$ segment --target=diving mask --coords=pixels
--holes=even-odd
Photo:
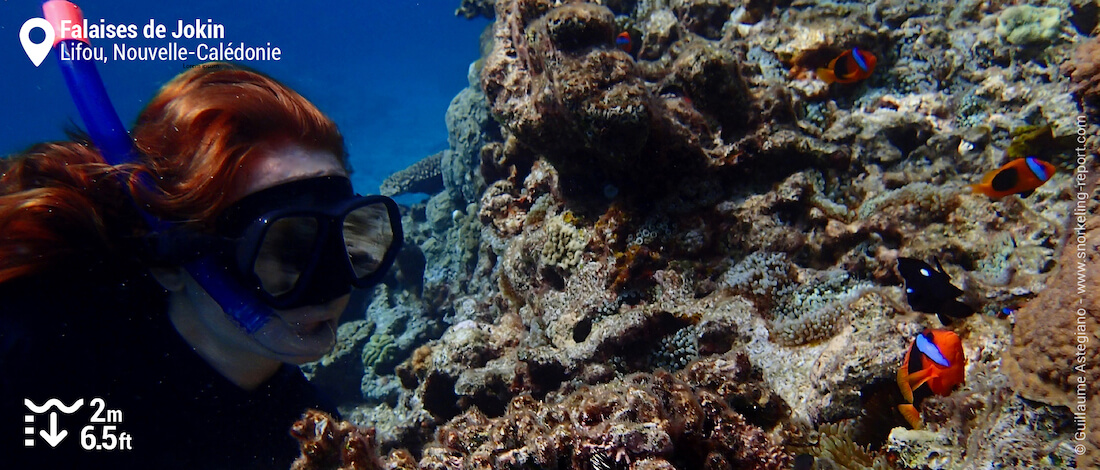
[[[352,287],[366,288],[378,283],[393,263],[403,241],[399,209],[393,200],[384,196],[357,196],[348,179],[340,176],[325,176],[288,182],[246,196],[224,210],[215,220],[215,234],[205,234],[183,229],[156,233],[147,240],[148,250],[154,257],[171,264],[185,264],[196,260],[225,273],[242,289],[273,309],[289,309],[322,304],[349,293]]]
[[[376,284],[392,264],[402,242],[400,214],[396,203],[384,196],[356,196],[347,177],[327,176],[284,183],[247,196],[223,211],[216,220],[216,231],[226,242],[216,255],[241,285],[250,290],[266,304],[275,309],[288,309],[324,303],[349,293],[352,287],[365,288]]]

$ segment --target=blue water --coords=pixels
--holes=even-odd
[[[108,55],[116,44],[164,46],[173,41],[186,46],[224,42],[254,46],[279,46],[282,60],[242,62],[279,79],[307,97],[337,122],[346,138],[354,169],[353,177],[357,192],[374,193],[385,176],[448,146],[443,114],[453,96],[467,85],[467,68],[478,56],[478,36],[489,23],[483,19],[472,21],[453,16],[458,0],[342,2],[335,8],[312,2],[271,1],[265,2],[228,2],[209,0],[189,0],[176,2],[78,1],[90,23],[136,24],[139,39],[95,39],[92,44],[107,46]],[[0,155],[13,154],[36,142],[63,139],[65,127],[73,123],[83,127],[51,54],[37,69],[24,52],[19,39],[19,29],[28,18],[43,16],[37,1],[0,1],[0,63],[5,64],[0,79],[0,108],[8,115],[0,129]],[[187,61],[111,61],[97,65],[123,122],[131,126],[139,110],[161,85],[188,65],[200,63],[194,59]],[[170,34],[181,19],[186,23],[210,19],[225,26],[225,39],[144,39],[141,29],[152,20],[165,26]]]

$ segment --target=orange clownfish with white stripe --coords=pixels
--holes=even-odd
[[[1037,188],[1049,180],[1054,174],[1056,170],[1052,164],[1034,157],[1027,157],[1013,160],[999,168],[986,174],[980,183],[970,185],[971,191],[984,194],[993,199],[997,199],[1014,194],[1018,194],[1022,197],[1027,197]]]
[[[923,429],[923,422],[916,407],[920,401],[934,394],[942,396],[948,395],[959,385],[965,382],[965,373],[966,361],[961,341],[957,334],[949,330],[931,329],[926,328],[914,340],[906,354],[897,375],[897,381],[903,396],[907,403],[899,405],[898,409],[909,424],[915,429]]]
[[[847,84],[857,82],[870,77],[877,63],[877,59],[873,54],[853,47],[832,60],[827,66],[816,70],[817,77],[829,84],[834,82]]]

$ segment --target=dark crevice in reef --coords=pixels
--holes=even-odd
[[[457,395],[455,394],[454,387],[456,383],[454,379],[442,374],[431,374],[425,380],[423,402],[424,408],[441,422],[447,421],[458,415],[461,411],[457,404]]]

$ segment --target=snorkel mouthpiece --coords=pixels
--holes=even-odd
[[[89,43],[86,38],[71,38],[68,33],[71,26],[83,24],[83,15],[78,6],[66,0],[47,0],[42,7],[45,18],[54,28],[54,52],[68,88],[92,141],[108,164],[118,165],[137,161],[133,142],[112,104],[93,61],[62,55],[61,51],[73,47],[79,42]],[[273,312],[247,293],[234,288],[234,282],[218,267],[207,258],[183,266],[198,283],[242,329],[274,352],[291,355],[313,351],[280,351],[287,342],[283,329],[272,325]],[[159,232],[167,229],[169,224],[146,212],[135,202],[136,207],[152,231]],[[275,334],[258,334],[266,326],[274,328]]]

